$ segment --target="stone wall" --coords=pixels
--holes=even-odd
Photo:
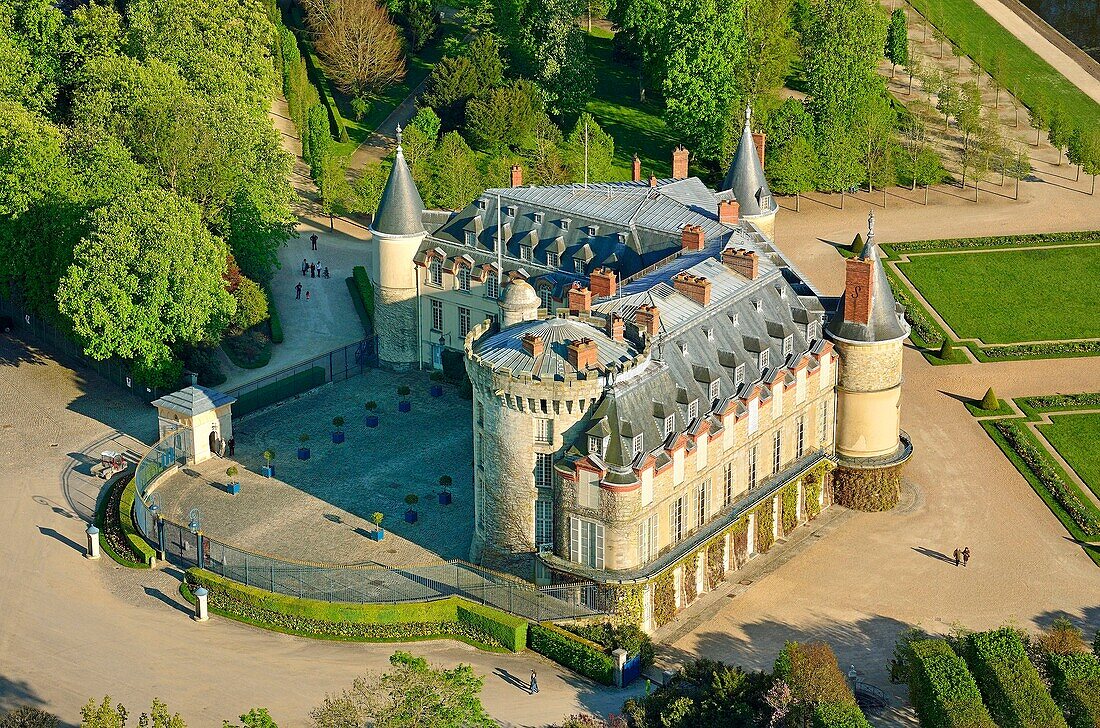
[[[386,365],[399,369],[408,368],[417,362],[416,309],[415,292],[407,289],[390,289],[376,286],[374,324],[378,340],[379,358]]]

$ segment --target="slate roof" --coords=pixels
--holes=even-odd
[[[170,410],[189,417],[210,411],[227,404],[232,404],[236,399],[213,389],[197,385],[193,385],[172,393],[153,401],[151,404],[156,407]]]
[[[403,150],[399,142],[394,163],[371,225],[372,229],[381,233],[393,235],[414,235],[424,233],[425,229],[422,218],[424,205],[409,168],[403,155]]]
[[[586,338],[592,339],[597,345],[597,364],[604,369],[631,361],[638,353],[630,341],[619,342],[610,338],[600,329],[577,319],[557,317],[546,319],[522,322],[482,339],[474,345],[473,351],[482,358],[483,363],[495,369],[509,368],[516,375],[526,373],[541,379],[560,380],[569,375],[576,376],[577,370],[567,361],[567,349],[569,342]],[[525,335],[539,336],[544,342],[544,352],[536,358],[529,355],[522,344]]]
[[[836,312],[831,318],[826,328],[831,335],[841,339],[860,342],[881,342],[904,338],[910,334],[910,327],[904,318],[904,309],[895,301],[877,245],[870,234],[859,259],[871,261],[873,281],[870,321],[867,325],[845,320],[844,311],[844,296],[840,298]]]
[[[759,157],[757,153],[750,126],[751,110],[746,113],[745,126],[734,157],[723,183],[723,191],[731,191],[740,206],[740,214],[750,216],[773,213],[777,211],[778,205],[768,187]]]

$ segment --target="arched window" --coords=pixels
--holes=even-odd
[[[435,286],[442,286],[443,276],[443,269],[442,262],[437,258],[432,258],[429,263],[429,273],[430,283]]]
[[[464,266],[460,266],[457,274],[459,290],[468,292],[470,289],[470,280],[471,276],[470,269]]]

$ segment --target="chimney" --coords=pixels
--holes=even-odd
[[[632,176],[632,180],[635,182],[640,182],[642,178],[641,175],[641,163],[640,159],[636,153],[633,157]]]
[[[589,282],[589,286],[592,296],[598,298],[615,296],[617,288],[616,273],[607,267],[601,267],[593,271],[590,276]]]
[[[655,337],[659,331],[659,309],[655,306],[647,304],[643,304],[637,308],[634,319],[637,328],[648,337]]]
[[[522,342],[523,348],[527,354],[534,358],[538,357],[544,352],[545,342],[542,337],[531,333],[527,333],[522,338]]]
[[[738,222],[739,216],[739,203],[735,200],[721,200],[718,204],[718,214],[719,222],[725,224],[734,225]]]
[[[689,153],[687,149],[680,144],[673,150],[672,165],[672,179],[686,179],[688,176],[688,163]]]
[[[611,313],[606,322],[606,332],[609,337],[615,341],[620,342],[624,342],[624,332],[625,326],[623,318],[619,314]]]
[[[584,371],[597,363],[597,344],[590,338],[583,338],[569,342],[567,349],[567,359],[570,365],[579,371]]]
[[[652,189],[657,187],[657,181],[658,181],[655,175],[651,175],[649,179],[649,185]]]
[[[198,386],[198,377],[197,373],[191,372],[187,372],[188,381],[190,386]]]
[[[683,227],[681,235],[681,246],[683,251],[692,252],[703,250],[705,243],[705,234],[702,226],[688,224]]]
[[[589,288],[581,287],[579,283],[574,283],[568,292],[568,306],[570,314],[590,313],[592,302],[592,292]]]
[[[844,320],[865,325],[869,324],[874,285],[873,266],[871,260],[853,259],[847,259],[846,264],[846,269],[844,299]]]
[[[762,168],[764,167],[766,134],[758,132],[754,132],[752,135],[754,145]]]
[[[704,277],[693,275],[685,271],[683,271],[672,278],[673,287],[679,292],[702,306],[707,306],[710,300],[711,288],[711,282]]]
[[[722,251],[721,258],[722,262],[733,271],[748,279],[753,280],[759,275],[759,258],[755,251],[743,249],[726,248]]]
[[[523,185],[523,171],[521,165],[511,165],[511,187],[519,187]]]

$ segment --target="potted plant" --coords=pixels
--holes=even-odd
[[[374,512],[371,517],[371,521],[376,525],[376,530],[371,532],[370,537],[377,542],[383,540],[385,533],[381,526],[384,517],[381,512]]]
[[[266,464],[262,468],[262,473],[264,476],[269,478],[273,476],[273,469],[272,462],[276,454],[271,450],[264,450],[263,455]]]
[[[238,468],[234,465],[227,468],[226,473],[228,479],[226,485],[226,491],[231,495],[235,495],[239,493],[240,489],[240,483],[236,479],[239,472]]]
[[[430,387],[430,394],[433,398],[437,398],[443,396],[443,388],[442,383],[444,378],[442,372],[434,371],[430,375],[430,379],[432,383]]]
[[[335,428],[332,434],[332,442],[335,444],[343,443],[345,439],[345,434],[342,429],[345,422],[344,418],[341,416],[335,416],[332,421],[333,427]]]
[[[302,433],[299,438],[300,443],[301,443],[298,449],[298,458],[301,460],[308,460],[310,457],[310,449],[306,444],[310,438],[308,433]]]
[[[408,386],[402,385],[397,390],[398,395],[402,397],[398,407],[400,412],[407,413],[411,411],[411,402],[407,399],[412,390]]]
[[[368,401],[364,404],[367,411],[365,422],[366,426],[370,428],[376,428],[379,423],[378,416],[374,413],[377,408],[377,403],[374,401]]]
[[[410,506],[404,515],[405,521],[411,524],[417,522],[418,518],[418,513],[413,507],[418,503],[419,497],[415,494],[411,493],[405,496],[405,502]]]
[[[439,478],[439,484],[442,490],[438,494],[438,502],[442,505],[450,505],[452,502],[452,496],[449,489],[453,482],[451,476],[444,475]]]

